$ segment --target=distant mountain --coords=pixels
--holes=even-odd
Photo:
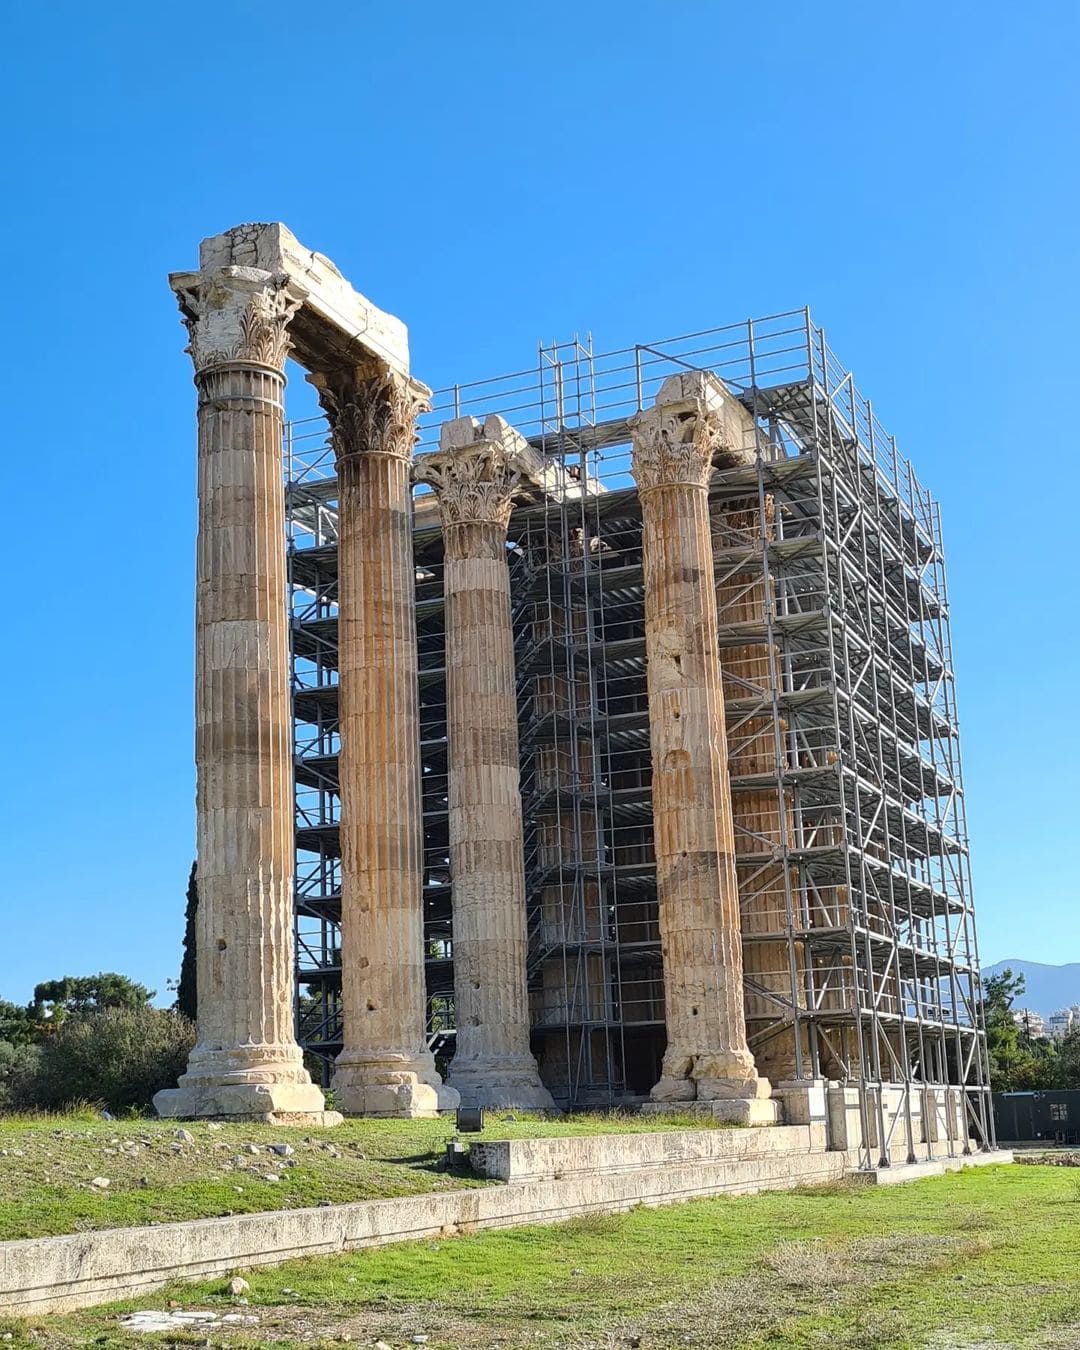
[[[1080,1002],[1080,963],[1057,965],[1044,964],[1020,959],[1007,959],[983,968],[983,976],[999,974],[1008,967],[1015,974],[1023,974],[1025,978],[1025,993],[1016,1001],[1018,1005],[1035,1011],[1046,1017],[1065,1006]]]

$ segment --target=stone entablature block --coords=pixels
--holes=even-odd
[[[355,365],[369,354],[401,374],[409,372],[408,328],[401,320],[377,307],[353,288],[328,258],[303,246],[283,223],[247,223],[202,241],[200,248],[200,269],[206,273],[229,267],[256,268],[272,274],[285,274],[304,291],[304,306],[295,319],[292,336],[297,360],[310,370],[324,370],[339,365]]]

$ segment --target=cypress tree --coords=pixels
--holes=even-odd
[[[194,1021],[197,1015],[197,994],[196,965],[197,959],[196,918],[198,906],[197,863],[193,862],[190,873],[186,896],[185,929],[183,941],[183,955],[177,991],[176,1010]]]

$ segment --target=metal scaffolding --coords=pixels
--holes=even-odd
[[[744,943],[746,1013],[750,1042],[763,1072],[776,1081],[824,1077],[856,1088],[866,1136],[881,1149],[907,1135],[909,1156],[917,1156],[911,1101],[939,1084],[965,1087],[970,1132],[987,1144],[992,1133],[939,510],[804,310],[601,354],[579,341],[541,345],[536,368],[439,391],[421,423],[420,455],[437,445],[439,423],[453,416],[501,414],[545,457],[558,491],[537,483],[515,509],[509,531],[526,846],[533,1042],[544,1079],[561,1105],[612,1103],[642,1098],[657,1079],[666,1036],[653,852],[639,505],[629,470],[629,417],[651,403],[663,378],[682,370],[712,370],[746,408],[751,464],[714,471],[710,496]],[[296,729],[298,1010],[301,1043],[328,1062],[340,1047],[336,507],[333,459],[321,418],[288,426],[286,460]],[[441,532],[431,496],[418,489],[415,508],[430,1039],[438,1054],[452,1054],[454,1023],[449,868]]]

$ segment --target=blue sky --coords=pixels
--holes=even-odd
[[[592,329],[601,350],[808,304],[943,508],[983,958],[1080,959],[1076,866],[1064,843],[1075,830],[1078,777],[1075,435],[1080,8],[1064,3],[757,4],[550,0],[540,5],[345,2],[27,3],[8,0],[0,17],[4,279],[0,364],[6,378],[8,653],[0,677],[14,735],[0,802],[7,856],[0,945],[0,997],[26,999],[37,979],[114,967],[163,990],[177,968],[184,890],[194,841],[191,712],[194,429],[192,375],[166,273],[195,266],[199,238],[243,221],[280,219],[410,326],[415,372],[433,386],[531,365],[538,339]]]

